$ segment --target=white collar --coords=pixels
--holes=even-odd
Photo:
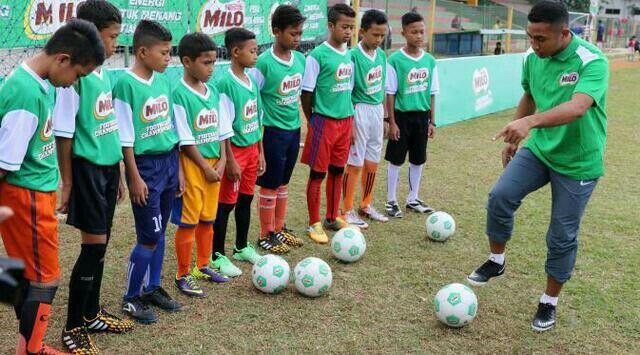
[[[204,95],[196,90],[194,88],[187,84],[183,77],[182,79],[181,77],[181,82],[186,88],[199,97],[207,101],[210,95],[210,91],[207,85],[205,83],[204,87],[205,86],[206,93]]]
[[[100,80],[103,80],[104,74],[104,68],[100,67],[97,67],[92,73],[96,75]]]
[[[420,54],[417,58],[412,56],[405,52],[404,48],[401,48],[400,50],[402,54],[406,56],[408,58],[414,61],[419,61],[424,56],[425,52],[423,49],[420,49]]]
[[[342,51],[334,47],[327,42],[329,41],[326,41],[322,43],[332,50],[338,54],[343,56],[348,53],[347,52],[346,47],[345,49],[343,44],[343,49]]]
[[[273,58],[278,62],[289,67],[291,67],[293,64],[294,59],[294,55],[293,51],[290,51],[290,57],[289,61],[286,61],[282,59],[275,54],[272,46],[270,49],[270,52]]]
[[[377,50],[378,49],[374,50],[373,56],[370,56],[364,49],[361,44],[361,42],[359,42],[358,45],[358,47],[363,54],[369,59],[373,62],[375,62],[377,55]]]
[[[250,91],[253,91],[251,78],[250,80],[249,76],[246,77],[249,79],[249,83],[247,86],[247,83],[242,80],[243,79],[237,77],[233,72],[230,66],[228,70],[234,80]]]
[[[147,80],[144,79],[135,74],[130,68],[129,70],[125,71],[135,79],[144,84],[149,86],[153,83],[155,76],[155,71],[153,71],[151,77]]]
[[[26,63],[27,62],[23,62],[21,65],[22,69],[24,70],[39,83],[44,91],[44,92],[48,94],[49,90],[49,84],[42,78],[31,69]]]

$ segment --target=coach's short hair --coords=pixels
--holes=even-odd
[[[255,34],[251,31],[244,28],[235,27],[226,31],[225,36],[225,46],[230,54],[235,47],[242,48],[248,40],[252,40],[256,38]]]
[[[381,11],[374,9],[370,9],[365,12],[362,16],[361,21],[361,28],[364,30],[368,30],[373,24],[380,25],[384,25],[388,23],[388,19],[385,13]]]
[[[544,0],[535,4],[531,9],[528,15],[528,21],[532,23],[545,23],[555,25],[568,24],[569,20],[569,14],[567,8],[563,3],[555,1]]]
[[[117,7],[105,0],[86,0],[77,7],[77,18],[92,22],[97,28],[100,31],[114,24],[122,24],[122,17],[120,12]]]
[[[96,27],[93,23],[79,19],[72,19],[57,30],[48,41],[44,47],[44,51],[47,55],[64,54],[70,55],[71,64],[78,64],[83,66],[92,65],[101,66],[105,59],[105,49],[99,33]]]
[[[159,23],[155,21],[147,20],[141,20],[138,24],[134,32],[133,39],[133,46],[135,51],[143,47],[151,47],[161,42],[168,42],[172,41],[172,36],[171,32]]]
[[[202,53],[212,51],[216,51],[217,47],[214,41],[207,35],[203,33],[199,32],[195,32],[184,35],[181,40],[178,47],[178,54],[181,61],[185,56],[192,60],[196,60]]]
[[[290,5],[281,5],[276,8],[273,14],[271,20],[272,29],[277,28],[284,31],[287,27],[295,27],[305,22],[306,18],[300,11],[297,7]]]
[[[401,23],[403,28],[406,27],[411,24],[416,22],[420,22],[424,21],[424,20],[423,16],[418,13],[414,11],[410,11],[410,12],[404,14],[401,19]]]
[[[356,14],[353,8],[343,3],[339,3],[329,8],[327,15],[328,23],[336,24],[339,19],[340,15],[347,16],[345,17],[355,18]]]

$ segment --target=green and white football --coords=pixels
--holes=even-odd
[[[287,262],[282,257],[271,254],[262,256],[253,266],[252,273],[252,281],[255,287],[261,291],[266,293],[275,294],[281,293],[288,285],[290,276],[290,268]]]
[[[478,302],[475,293],[468,287],[459,283],[452,283],[439,290],[434,299],[436,317],[444,324],[451,327],[462,327],[468,324],[475,318],[478,307]]]
[[[426,222],[427,234],[429,238],[435,241],[445,241],[452,236],[455,232],[456,226],[455,221],[452,216],[445,212],[439,211],[433,213],[427,217]]]
[[[362,233],[354,228],[348,227],[340,230],[333,236],[331,243],[331,249],[334,256],[341,261],[350,263],[359,260],[364,254],[366,250],[366,242]]]
[[[298,263],[294,269],[295,283],[296,289],[302,294],[309,297],[317,297],[322,295],[328,291],[332,284],[332,271],[328,264],[324,261],[315,257],[307,257]]]

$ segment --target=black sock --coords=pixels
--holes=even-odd
[[[91,320],[95,318],[100,310],[100,300],[101,286],[104,269],[104,263],[105,257],[103,256],[100,261],[96,269],[94,274],[94,278],[89,295],[85,305],[84,316],[87,320]],[[110,237],[111,232],[107,232],[107,237],[105,247],[105,253],[106,255],[106,250]]]
[[[214,225],[214,235],[212,247],[212,260],[216,260],[216,253],[223,255],[225,255],[224,248],[225,240],[227,231],[227,227],[229,216],[231,212],[234,208],[236,204],[231,204],[219,203],[218,208],[216,219]]]
[[[96,271],[99,266],[100,262],[103,258],[106,250],[106,245],[102,244],[82,244],[80,253],[70,277],[69,288],[68,310],[67,315],[66,330],[70,330],[74,328],[84,326],[84,321],[83,317],[86,305],[90,294]]]
[[[244,194],[240,193],[238,199],[235,210],[236,230],[236,241],[235,245],[238,250],[245,248],[247,245],[248,236],[248,232],[250,224],[251,210],[251,206],[253,195]]]

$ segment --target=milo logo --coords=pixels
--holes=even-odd
[[[369,70],[369,71],[366,75],[365,79],[368,86],[370,86],[376,83],[377,82],[382,80],[382,67],[383,66],[379,65],[375,67]]]
[[[145,103],[142,108],[141,114],[141,118],[144,123],[149,123],[160,117],[165,117],[169,115],[169,101],[166,95],[162,95],[157,98],[149,98]]]
[[[409,72],[407,76],[407,81],[409,84],[413,84],[427,80],[429,76],[429,72],[427,68],[412,68]]]
[[[40,40],[45,39],[52,35],[55,31],[69,20],[74,17],[78,5],[85,0],[31,0],[26,7],[23,20],[26,36],[31,39],[36,40]]]
[[[224,32],[233,27],[243,27],[245,14],[245,2],[242,0],[223,1],[219,0],[208,0],[201,6],[196,22],[196,31],[202,32],[209,35],[213,35]]]
[[[242,116],[243,120],[248,121],[252,120],[257,114],[258,112],[257,99],[251,99],[246,102],[242,110]]]
[[[45,142],[49,140],[52,136],[53,132],[53,125],[52,114],[51,110],[49,110],[45,121],[42,125],[40,133],[40,139]]]
[[[112,93],[110,92],[106,93],[102,92],[98,97],[95,103],[94,112],[94,117],[98,120],[103,120],[108,117],[114,112],[112,100]]]
[[[302,79],[302,75],[298,73],[291,76],[288,75],[284,77],[278,89],[278,93],[283,96],[286,96],[293,92],[297,92],[300,88]]]
[[[203,131],[211,127],[217,126],[218,122],[218,114],[216,109],[206,110],[208,109],[202,109],[198,114],[194,122],[194,129],[197,131]]]
[[[574,85],[578,82],[579,78],[579,74],[576,72],[571,72],[573,73],[562,74],[559,81],[559,85],[561,86],[570,85]]]
[[[336,71],[334,76],[336,81],[342,81],[350,78],[352,74],[352,67],[350,63],[341,63],[336,70]]]
[[[487,91],[489,88],[489,74],[488,69],[484,67],[478,70],[474,70],[472,82],[472,85],[475,96],[476,95],[483,91]]]

